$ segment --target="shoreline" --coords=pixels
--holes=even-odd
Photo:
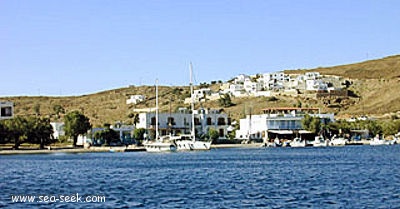
[[[30,149],[8,150],[0,150],[0,155],[10,155],[31,154],[51,154],[64,153],[68,154],[87,153],[112,152],[110,153],[117,152],[146,152],[145,148],[140,146],[138,147],[124,147],[126,146],[121,147],[115,146],[117,147],[101,147],[79,148],[75,148],[67,147],[63,148],[43,149],[42,150],[38,149]],[[255,144],[221,144],[211,145],[211,149],[216,149],[237,148],[257,148],[261,147],[261,143],[257,143]]]

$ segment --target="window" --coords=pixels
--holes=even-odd
[[[195,125],[201,125],[200,120],[199,118],[194,118]]]
[[[218,125],[226,125],[225,120],[225,119],[221,117],[219,118],[218,119]]]
[[[176,125],[176,124],[173,117],[168,117],[167,121],[167,125],[169,126]]]
[[[157,118],[153,117],[151,119],[151,125],[156,125],[156,119]]]
[[[11,117],[12,115],[12,108],[10,107],[3,107],[1,108],[1,112],[0,116],[7,117]]]
[[[212,120],[209,116],[207,119],[207,125],[212,125]]]

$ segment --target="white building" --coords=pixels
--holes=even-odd
[[[138,103],[143,101],[145,100],[145,96],[141,95],[131,95],[129,99],[127,99],[126,104],[138,104]]]
[[[321,76],[319,72],[307,72],[304,74],[305,80],[316,80],[320,78]]]
[[[227,88],[223,89],[222,93],[226,94],[227,93],[235,97],[247,96],[249,94],[246,94],[244,87],[244,85],[242,84],[229,84],[229,88]]]
[[[257,115],[247,115],[245,119],[240,119],[240,129],[236,131],[236,139],[260,139],[262,138],[267,139],[268,133],[283,134],[292,134],[296,131],[302,132],[306,133],[308,131],[302,130],[301,121],[307,113],[312,116],[320,117],[323,122],[334,122],[334,114],[320,114],[319,109],[315,108],[268,108],[263,110],[263,114]]]
[[[237,84],[242,84],[244,83],[246,79],[251,78],[247,75],[242,74],[238,75],[234,80],[234,83]]]
[[[290,78],[290,76],[285,74],[282,72],[278,72],[274,73],[266,73],[262,75],[261,79],[263,86],[264,89],[267,90],[272,90],[283,89],[285,84],[285,83],[289,82]]]
[[[0,120],[5,119],[9,119],[13,118],[14,114],[14,106],[13,102],[5,101],[6,102],[0,101]]]
[[[59,139],[60,136],[64,136],[65,135],[64,126],[64,122],[52,122],[50,123],[53,128],[53,135],[54,139]]]
[[[218,131],[221,139],[228,138],[227,133],[228,135],[227,129],[230,124],[230,119],[227,115],[216,110],[199,109],[194,111],[196,135],[200,136],[208,133],[209,129],[212,128]],[[192,124],[192,114],[186,109],[181,109],[175,113],[158,113],[158,126],[160,135],[164,135],[173,134],[171,135],[189,134],[191,130]],[[139,122],[136,126],[136,128],[143,128],[147,130],[155,131],[156,125],[156,115],[153,111],[148,113],[139,113]]]
[[[244,84],[244,89],[247,93],[254,94],[259,91],[261,91],[262,87],[263,87],[262,83],[258,82],[255,82],[250,79],[251,78],[246,78],[248,79],[245,79]]]
[[[328,84],[322,80],[306,80],[306,90],[311,91],[315,91],[328,90]]]
[[[195,100],[197,100],[202,99],[206,97],[212,93],[211,89],[207,88],[203,88],[201,89],[193,90],[193,96]]]

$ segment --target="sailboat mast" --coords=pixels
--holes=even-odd
[[[193,75],[192,76],[193,72],[193,69],[191,61],[190,64],[190,87],[191,103],[191,108],[192,114],[191,112],[192,119],[191,117],[192,121],[192,125],[191,129],[192,127],[191,133],[193,142],[195,139],[195,126],[194,109],[194,102],[193,87],[193,83],[192,79]]]
[[[157,141],[159,138],[158,122],[158,116],[159,112],[158,103],[158,79],[156,79],[156,122],[155,127],[156,131],[155,129],[156,132],[155,137]]]

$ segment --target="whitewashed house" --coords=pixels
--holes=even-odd
[[[14,106],[13,102],[5,101],[0,101],[0,120],[5,119],[9,119],[13,118],[14,114]]]
[[[219,138],[223,139],[227,138],[228,131],[227,129],[230,124],[230,119],[227,115],[216,110],[199,109],[194,111],[195,123],[196,134],[200,136],[207,133],[211,127],[219,132]],[[180,108],[178,112],[172,113],[158,113],[158,126],[160,135],[166,135],[173,134],[171,135],[189,134],[191,130],[192,124],[192,115],[190,111],[184,108]],[[136,126],[136,128],[143,128],[147,130],[155,131],[156,125],[156,114],[153,112],[149,112],[145,113],[139,113],[139,122]]]
[[[284,84],[290,80],[290,77],[282,72],[278,72],[274,73],[266,73],[262,75],[261,80],[263,83],[263,88],[266,90],[273,90],[282,89],[284,88]]]
[[[311,91],[324,91],[328,90],[328,84],[322,80],[306,80],[306,90]]]
[[[239,75],[234,79],[234,83],[237,84],[242,84],[246,81],[245,80],[250,78],[250,76],[242,74]]]
[[[126,104],[137,104],[144,101],[145,100],[145,96],[143,95],[131,95],[129,99],[127,99]]]
[[[316,80],[320,78],[321,78],[321,76],[319,72],[307,72],[304,74],[305,80]]]
[[[245,79],[244,84],[244,89],[247,93],[251,94],[255,94],[256,92],[261,91],[263,87],[262,83],[258,82],[255,82],[250,79],[251,78],[246,78],[248,79]]]
[[[229,84],[229,88],[226,88],[222,90],[223,95],[224,94],[228,94],[227,93],[235,97],[247,96],[249,94],[246,94],[244,87],[244,85],[242,84]]]

